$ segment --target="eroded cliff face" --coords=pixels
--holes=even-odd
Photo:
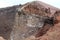
[[[30,2],[23,5],[21,5],[17,7],[15,6],[15,7],[7,8],[7,9],[0,10],[0,11],[2,11],[0,16],[2,16],[0,17],[1,20],[0,20],[0,27],[2,28],[0,29],[0,36],[2,36],[5,40],[50,40],[51,39],[51,40],[56,40],[60,38],[55,39],[57,36],[60,35],[59,33],[59,27],[56,27],[60,25],[58,23],[60,22],[60,19],[59,18],[60,18],[60,11],[58,11],[59,9],[56,8],[48,5],[38,1],[33,1],[33,2]],[[46,37],[47,35],[48,37]],[[4,10],[6,10],[4,11]],[[56,25],[58,25],[56,26]],[[53,31],[53,30],[55,30]],[[14,9],[13,9],[14,8]],[[56,37],[55,37],[56,36]]]
[[[17,10],[16,12],[16,7],[14,5],[13,7],[3,8],[0,9],[0,37],[1,35],[4,39],[8,40],[10,36],[10,34],[12,30],[14,23],[15,17]]]
[[[14,27],[13,29],[14,29],[12,32],[11,37],[13,38],[10,40],[32,40],[33,39],[34,40],[38,40],[35,38],[38,38],[42,36],[47,33],[48,30],[54,26],[55,20],[54,15],[56,14],[52,14],[50,8],[49,7],[47,8],[43,6],[43,5],[36,1],[23,5],[23,7],[19,8],[18,9],[18,14],[16,15],[20,15],[15,17],[18,19],[15,19],[17,23]],[[32,39],[30,39],[31,37]],[[17,22],[17,20],[18,20],[18,21]],[[17,25],[17,26],[16,27],[16,25]],[[34,38],[32,38],[32,37],[33,37]]]

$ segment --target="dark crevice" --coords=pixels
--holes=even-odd
[[[44,25],[41,29],[39,29],[35,36],[35,37],[39,37],[42,36],[47,33],[48,30],[53,26],[54,26],[54,18],[52,17],[53,18],[49,18],[44,21],[45,24]]]

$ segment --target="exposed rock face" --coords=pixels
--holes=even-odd
[[[1,35],[4,39],[8,40],[10,38],[10,34],[13,28],[15,17],[15,16],[17,12],[16,8],[19,6],[12,6],[14,7],[2,8],[0,10],[0,37]]]
[[[29,37],[31,36],[38,37],[42,36],[48,31],[50,27],[54,25],[54,16],[53,15],[51,16],[52,13],[51,12],[49,7],[48,9],[42,5],[38,2],[35,1],[28,4],[26,4],[22,7],[17,9],[19,10],[18,15],[19,15],[17,19],[16,20],[18,19],[17,24],[18,25],[13,28],[15,28],[12,33],[11,36],[12,34],[13,40],[24,40]],[[45,28],[45,24],[46,25],[48,24],[48,28],[47,26]],[[16,17],[17,17],[17,16],[16,15]],[[52,24],[52,25],[51,26],[51,24]],[[24,29],[24,30],[23,31],[23,29]],[[16,38],[16,36],[17,36],[17,37]]]
[[[47,8],[46,6],[40,3],[39,1],[33,1],[34,2],[26,3],[26,4],[24,4],[23,6],[20,5],[20,6],[14,6],[14,7],[6,8],[6,9],[2,9],[0,10],[1,12],[0,12],[1,15],[0,15],[0,27],[1,29],[0,29],[0,36],[2,36],[3,38],[7,40],[38,40],[38,39],[40,40],[40,37],[45,35],[44,34],[46,34],[49,31],[50,28],[54,27],[54,24],[55,24],[55,19],[54,18],[56,18],[57,19],[57,21],[60,21],[58,16],[57,15],[56,13],[58,13],[59,14],[60,12],[59,11],[55,12],[56,10],[59,10],[56,8],[54,10],[52,10],[53,7],[48,6]],[[55,12],[55,15],[54,12]],[[42,37],[41,40],[42,40]],[[52,12],[52,11],[54,11]],[[51,11],[52,10],[52,11]],[[57,22],[56,22],[57,23]]]

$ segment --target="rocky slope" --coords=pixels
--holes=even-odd
[[[59,30],[60,26],[60,18],[59,20],[60,16],[60,9],[54,7],[39,1],[32,1],[34,2],[30,2],[23,5],[18,5],[10,7],[5,8],[1,8],[0,11],[0,34],[1,38],[0,36],[1,39],[0,40],[3,40],[3,37],[5,40],[9,40],[9,39],[11,35],[11,40],[59,40],[60,38],[60,28]]]
[[[17,10],[16,9],[18,8],[18,4],[17,6],[8,7],[4,8],[0,8],[0,36],[3,36],[4,39],[9,38],[10,33],[13,27],[14,22],[16,13],[17,13]]]
[[[26,38],[26,40],[59,40],[60,37],[57,38],[58,35],[60,35],[60,33],[59,33],[59,29],[58,29],[59,27],[57,27],[59,25],[59,18],[60,18],[60,9],[54,7],[38,1],[34,1],[35,2],[28,3],[23,6],[20,11],[22,10],[25,13],[25,16],[26,14],[33,14],[38,16],[42,16],[42,18],[45,18],[46,15],[47,17],[55,17],[51,21],[49,21],[51,19],[45,21],[48,21],[47,24],[45,23],[44,27],[38,30],[38,32],[36,32],[36,35],[34,36],[32,35],[32,36]],[[50,24],[52,23],[53,25],[52,27]],[[53,29],[54,29],[54,32]],[[51,21],[53,21],[51,22]],[[40,18],[41,19],[41,18]],[[48,19],[48,18],[47,18]],[[32,21],[31,21],[32,22]],[[53,23],[52,22],[53,22]],[[32,24],[32,23],[31,23]],[[40,25],[41,26],[41,25]],[[56,28],[56,29],[55,29]],[[52,31],[52,32],[51,32]],[[58,34],[59,33],[59,34]]]

